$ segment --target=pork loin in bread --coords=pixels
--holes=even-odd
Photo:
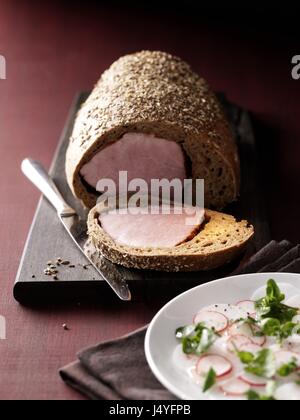
[[[246,221],[237,222],[233,216],[209,210],[205,210],[205,220],[203,220],[201,209],[196,216],[196,225],[186,226],[184,218],[180,216],[175,220],[173,214],[156,216],[151,214],[137,216],[112,213],[104,204],[99,203],[96,207],[91,210],[88,219],[88,225],[89,235],[93,244],[99,253],[114,263],[122,265],[129,268],[146,269],[172,272],[210,270],[221,266],[231,261],[242,253],[254,233],[253,227]],[[103,215],[109,215],[108,220]]]
[[[205,201],[206,207],[219,209],[236,199],[239,191],[239,162],[236,146],[229,125],[217,100],[205,81],[192,71],[189,65],[178,58],[162,52],[145,51],[120,58],[104,73],[90,96],[79,112],[76,119],[66,158],[66,170],[68,182],[72,191],[89,209],[96,204],[97,197],[96,188],[97,179],[105,177],[115,179],[118,171],[127,170],[130,177],[138,177],[148,180],[154,178],[184,178],[205,179]]]

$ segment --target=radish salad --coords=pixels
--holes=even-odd
[[[300,400],[300,289],[286,284],[278,284],[270,278],[266,286],[256,291],[250,299],[231,304],[217,303],[203,308],[196,314],[191,324],[177,329],[176,334],[178,344],[173,355],[174,364],[186,373],[199,387],[199,393],[204,393],[207,399],[287,400]]]

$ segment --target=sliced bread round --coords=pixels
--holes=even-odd
[[[107,208],[100,204],[90,211],[88,219],[88,232],[93,244],[102,255],[114,263],[130,268],[155,270],[172,272],[183,271],[197,271],[214,269],[223,265],[231,261],[241,254],[254,233],[254,228],[245,220],[239,222],[232,216],[210,210],[206,210],[205,215],[205,222],[191,239],[177,246],[166,248],[160,248],[146,247],[140,248],[130,247],[118,243],[111,238],[103,229],[100,222],[100,218],[101,212],[107,211]]]
[[[127,133],[141,133],[176,142],[180,145],[187,161],[188,176],[197,179],[205,179],[205,202],[207,207],[220,209],[237,198],[239,191],[239,162],[237,150],[231,130],[220,105],[204,79],[193,72],[189,65],[178,58],[162,52],[154,51],[143,51],[119,59],[104,73],[90,96],[79,112],[75,122],[66,158],[66,172],[69,185],[74,195],[82,201],[86,207],[91,208],[96,204],[97,194],[95,189],[86,184],[81,172],[83,167],[91,161],[102,149],[119,140]]]

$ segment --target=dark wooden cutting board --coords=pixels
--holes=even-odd
[[[40,303],[44,301],[97,299],[117,299],[107,284],[91,266],[85,267],[87,263],[86,259],[74,245],[58,219],[55,211],[45,198],[41,198],[28,238],[20,265],[14,289],[15,299],[24,304]],[[225,210],[239,218],[245,218],[255,225],[256,233],[254,240],[249,252],[259,249],[270,240],[270,233],[265,211],[262,192],[259,190],[260,186],[256,152],[256,146],[250,118],[248,112],[227,102],[224,96],[219,95],[234,130],[240,151],[242,175],[242,185],[240,199]],[[128,282],[134,299],[153,299],[163,295],[169,298],[189,288],[210,280],[228,275],[238,266],[239,260],[225,267],[206,273],[178,273],[174,274],[139,271],[133,270],[129,272]],[[79,214],[83,215],[83,210],[80,203],[74,198],[67,184],[65,174],[65,155],[76,114],[81,104],[87,98],[87,93],[81,93],[77,97],[73,105],[54,158],[50,173],[68,203],[77,210]],[[76,267],[61,266],[58,275],[58,280],[54,280],[44,274],[47,262],[59,258],[70,261]]]

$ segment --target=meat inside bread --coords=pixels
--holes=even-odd
[[[149,179],[155,178],[180,179],[187,177],[205,180],[205,203],[207,207],[220,209],[237,198],[239,191],[239,162],[236,145],[231,130],[218,101],[205,81],[192,71],[189,65],[178,58],[162,52],[154,51],[143,51],[118,59],[101,77],[90,96],[79,112],[75,122],[66,158],[66,170],[68,182],[74,195],[81,200],[86,207],[91,208],[95,205],[100,192],[97,192],[97,181],[104,178],[117,179],[118,171],[128,171],[129,178],[144,178],[149,184]]]
[[[109,211],[103,204],[99,204],[89,212],[88,225],[89,235],[93,244],[99,252],[109,260],[115,263],[130,268],[145,269],[174,272],[179,271],[197,271],[214,269],[230,262],[241,254],[254,233],[253,227],[246,221],[237,222],[233,216],[205,209],[205,218],[199,220],[199,224],[191,225],[188,229],[182,218],[175,221],[173,215],[161,215],[160,219],[151,215],[145,216],[141,215],[136,219],[133,215],[131,219],[121,214],[111,213],[109,219],[106,220],[106,216]],[[143,227],[141,235],[137,235],[139,239],[144,235],[144,242],[130,243],[130,233],[134,234],[142,225]],[[175,245],[181,228],[181,242]],[[164,238],[153,242],[151,247],[151,241],[155,236]],[[119,225],[120,235],[116,233]],[[170,239],[166,238],[168,230]],[[180,226],[175,226],[176,221]]]

